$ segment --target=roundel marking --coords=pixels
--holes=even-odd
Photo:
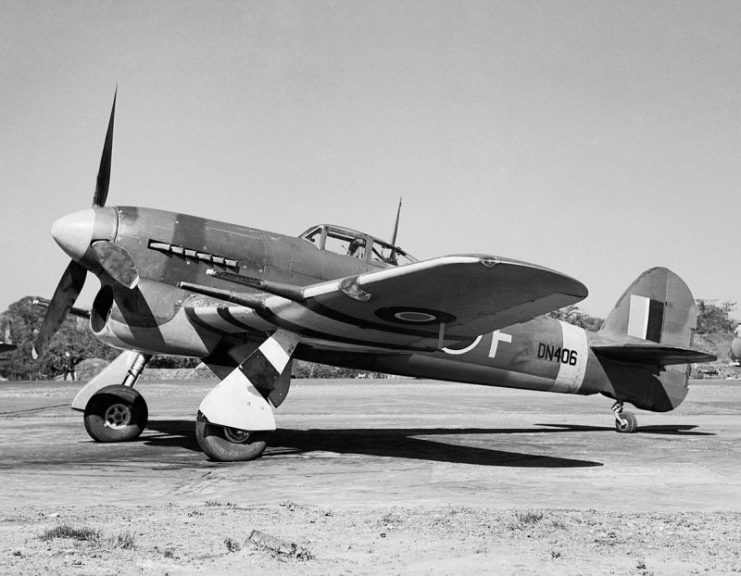
[[[401,311],[399,312],[395,312],[393,316],[398,319],[403,321],[417,323],[424,323],[436,320],[436,316],[427,312],[409,311]]]
[[[452,322],[456,318],[452,315],[444,312],[431,309],[408,307],[387,307],[380,308],[375,311],[376,316],[386,321],[396,323],[410,325],[426,325]]]
[[[464,354],[474,349],[479,343],[482,339],[484,335],[478,335],[473,341],[463,348],[457,349],[446,347],[442,348],[443,352],[453,355],[459,355]]]

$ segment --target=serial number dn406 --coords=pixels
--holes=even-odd
[[[555,362],[573,366],[577,364],[577,351],[568,348],[539,343],[537,357],[540,359],[546,359]]]

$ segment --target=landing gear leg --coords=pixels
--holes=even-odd
[[[139,353],[128,370],[122,386],[133,387],[138,379],[151,356],[140,354]]]
[[[618,401],[613,404],[612,409],[616,420],[615,424],[617,432],[622,433],[634,433],[637,429],[637,418],[632,412],[623,412],[623,402]]]
[[[270,432],[277,429],[272,407],[267,399],[276,386],[285,369],[290,369],[290,360],[298,342],[298,335],[284,330],[278,330],[222,380],[201,402],[196,420],[195,434],[199,446],[210,459],[218,461],[245,461],[255,459],[263,453]]]
[[[148,419],[148,410],[145,400],[133,387],[150,357],[133,352],[123,352],[113,363],[81,390],[73,401],[72,407],[84,411],[84,422],[87,433],[97,442],[119,442],[132,440],[138,437],[146,426]]]

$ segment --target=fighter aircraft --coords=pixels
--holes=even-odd
[[[37,337],[33,354],[40,354],[77,299],[89,271],[98,277],[101,285],[90,311],[90,328],[99,339],[125,351],[76,395],[71,407],[84,413],[84,425],[92,438],[103,443],[137,438],[147,424],[148,412],[144,399],[133,386],[152,354],[198,357],[222,380],[203,398],[196,416],[195,433],[199,446],[211,459],[220,461],[251,460],[261,455],[276,424],[274,412],[288,395],[293,358],[366,370],[442,380],[575,394],[602,394],[612,399],[617,431],[635,432],[636,418],[622,409],[625,402],[650,411],[668,411],[679,405],[687,394],[688,364],[716,358],[691,348],[696,312],[691,292],[678,276],[662,267],[649,270],[632,283],[598,332],[588,332],[542,314],[580,301],[588,294],[584,285],[567,275],[529,263],[487,254],[462,254],[419,260],[395,244],[353,229],[327,224],[314,225],[297,237],[171,212],[132,206],[107,206],[116,100],[114,96],[91,208],[64,216],[52,226],[52,236],[71,259],[52,298]]]
[[[4,335],[3,340],[0,341],[0,353],[12,351],[18,347],[12,342],[10,327],[10,323],[6,323],[4,327]]]
[[[741,362],[741,324],[736,326],[734,333],[734,337],[731,343],[729,352],[729,356],[731,360],[734,364],[738,366]]]

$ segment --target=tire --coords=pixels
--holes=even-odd
[[[130,441],[138,438],[146,426],[148,419],[148,409],[144,398],[133,388],[120,385],[104,387],[89,400],[84,413],[84,422],[87,433],[97,442],[121,442]]]
[[[267,446],[267,442],[270,432],[250,432],[211,424],[199,411],[196,421],[195,431],[197,443],[204,453],[212,460],[225,462],[234,461],[246,461],[253,460],[261,456]]]
[[[622,433],[632,433],[636,432],[637,428],[637,418],[633,413],[629,412],[623,412],[619,414],[623,421],[616,420],[616,424],[615,422],[617,432]]]

